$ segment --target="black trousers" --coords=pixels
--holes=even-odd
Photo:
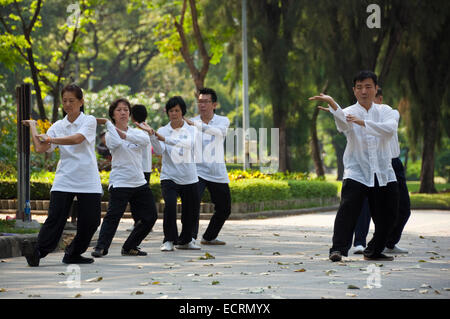
[[[214,213],[203,236],[204,239],[209,241],[217,238],[218,235],[224,224],[228,218],[231,212],[231,196],[228,183],[217,183],[209,181],[199,177],[198,190],[200,199],[202,198],[205,188],[207,188],[210,194],[212,203],[214,204]],[[193,238],[197,239],[199,226],[199,214],[195,215],[194,225]]]
[[[36,249],[39,250],[41,258],[45,257],[49,253],[55,250],[61,237],[75,196],[77,197],[78,205],[78,210],[77,231],[73,240],[65,249],[66,254],[72,256],[76,256],[80,255],[86,251],[95,232],[100,224],[101,214],[101,194],[93,193],[72,193],[68,192],[52,191],[50,198],[50,205],[48,211],[48,217],[42,226],[38,235]]]
[[[386,244],[386,247],[392,249],[400,241],[403,230],[411,214],[409,191],[408,191],[405,174],[404,166],[399,158],[392,159],[392,164],[397,180],[399,191],[399,197],[398,214],[391,233]],[[370,224],[370,210],[366,200],[364,204],[355,229],[354,246],[361,245],[366,247],[366,237],[368,233]]]
[[[384,186],[379,186],[378,181],[375,176],[375,187],[369,187],[351,179],[345,179],[342,186],[340,206],[335,218],[331,252],[336,251],[340,251],[343,256],[348,256],[348,251],[352,241],[354,229],[361,211],[365,197],[368,198],[370,209],[375,226],[375,231],[372,238],[364,252],[365,256],[375,256],[381,253],[385,247],[389,236],[394,226],[398,209],[398,186],[397,182],[391,182]]]
[[[162,195],[165,203],[164,212],[163,228],[164,232],[164,238],[163,242],[170,241],[180,245],[186,244],[192,241],[193,236],[194,216],[198,215],[199,212],[200,202],[198,194],[198,183],[182,185],[177,184],[171,180],[162,180],[161,183]],[[181,197],[181,215],[182,231],[178,237],[177,220],[177,197]]]
[[[157,219],[157,212],[155,202],[151,191],[147,184],[135,188],[125,187],[111,187],[109,191],[110,196],[107,213],[103,220],[96,248],[101,249],[108,250],[115,234],[121,218],[125,211],[127,204],[130,203],[130,208],[132,216],[137,222],[134,228],[122,246],[124,250],[134,249],[139,246],[142,241],[149,234]]]

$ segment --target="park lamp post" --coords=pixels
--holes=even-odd
[[[244,149],[243,156],[243,169],[245,170],[249,168],[249,108],[248,88],[249,84],[248,77],[248,60],[247,37],[247,0],[242,0],[242,73],[243,89],[242,93],[243,105],[243,145]]]
[[[31,84],[23,84],[16,87],[17,119],[17,165],[18,169],[17,184],[17,199],[16,224],[21,221],[31,223],[30,194],[30,127],[22,125],[22,120],[30,119],[31,107]]]

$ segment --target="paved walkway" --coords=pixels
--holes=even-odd
[[[328,260],[335,211],[279,218],[228,221],[219,237],[228,243],[224,246],[203,246],[201,251],[187,251],[161,252],[159,248],[162,238],[162,220],[158,220],[153,231],[141,246],[150,255],[145,257],[125,257],[120,255],[121,245],[129,234],[126,230],[132,223],[131,219],[122,220],[108,256],[98,259],[92,265],[66,265],[61,263],[63,252],[53,253],[41,261],[41,266],[37,268],[28,267],[24,257],[2,259],[0,265],[0,298],[31,298],[35,299],[58,298],[112,298],[116,299],[131,298],[139,299],[206,298],[232,299],[289,298],[350,298],[385,298],[450,299],[450,211],[415,210],[412,214],[400,244],[411,252],[406,255],[398,255],[393,262],[374,263],[363,260],[361,256],[351,254],[340,263],[333,263]],[[202,220],[200,226],[201,231],[205,229],[207,221]],[[373,230],[371,225],[370,239]],[[91,249],[85,255],[90,255]]]

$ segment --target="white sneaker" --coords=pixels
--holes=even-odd
[[[174,249],[174,245],[172,241],[167,241],[161,245],[160,248],[161,251],[173,251]]]
[[[395,245],[394,248],[391,249],[386,247],[383,252],[383,253],[396,254],[407,254],[408,252],[407,250],[399,247],[400,246]]]
[[[196,244],[194,243],[196,242],[192,241],[188,243],[183,245],[177,245],[176,248],[178,249],[195,250],[199,250],[202,248]]]
[[[365,247],[361,245],[357,245],[359,246],[356,246],[353,253],[356,254],[363,254],[363,253],[365,249]]]

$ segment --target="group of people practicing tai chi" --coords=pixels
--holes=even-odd
[[[38,134],[35,120],[25,120],[22,124],[30,127],[33,143],[37,152],[50,152],[59,147],[60,157],[51,191],[48,216],[41,228],[35,246],[25,256],[29,266],[39,266],[40,260],[55,249],[61,237],[74,197],[78,200],[78,218],[76,236],[65,249],[63,264],[85,264],[94,262],[93,258],[83,257],[101,221],[101,206],[102,188],[96,160],[95,147],[97,125],[106,125],[106,145],[112,156],[109,184],[109,200],[107,212],[101,225],[98,239],[91,255],[96,258],[107,255],[114,236],[128,203],[135,223],[130,234],[122,246],[121,254],[125,256],[144,256],[148,254],[138,247],[151,231],[157,219],[156,205],[149,184],[151,168],[151,146],[155,153],[162,156],[160,179],[162,194],[165,203],[163,225],[164,238],[160,251],[172,251],[176,249],[201,249],[201,245],[226,245],[217,238],[231,211],[231,200],[228,175],[223,157],[223,144],[230,121],[225,117],[214,114],[218,103],[216,92],[208,87],[198,91],[198,116],[191,119],[184,118],[187,107],[181,96],[173,96],[164,106],[170,122],[156,131],[146,123],[147,111],[144,105],[131,105],[125,97],[114,100],[109,109],[109,119],[84,114],[83,91],[76,84],[64,86],[61,93],[65,118],[54,123],[45,134]],[[343,109],[329,96],[322,94],[309,99],[329,103],[329,108],[319,107],[333,114],[338,130],[346,135],[347,143],[344,158],[344,177],[340,204],[335,221],[330,260],[336,262],[348,255],[357,221],[366,199],[376,228],[373,237],[363,252],[365,260],[393,260],[386,253],[407,253],[396,245],[410,213],[408,192],[399,155],[397,132],[399,113],[387,105],[374,103],[378,88],[376,75],[369,71],[362,71],[354,79],[354,93],[358,103]],[[200,200],[207,187],[216,209],[200,241],[198,241]],[[182,204],[181,220],[182,228],[178,234],[176,210],[178,195]],[[129,127],[130,118],[136,127]]]
[[[214,90],[206,88],[199,91],[198,102],[199,115],[191,119],[185,119],[186,105],[181,96],[174,96],[167,101],[165,110],[169,118],[169,123],[155,131],[145,121],[147,113],[144,105],[131,106],[127,99],[119,98],[112,103],[109,109],[109,119],[99,118],[84,114],[83,92],[77,85],[71,84],[63,88],[61,94],[65,118],[54,123],[45,134],[38,134],[35,120],[24,120],[23,124],[30,127],[33,143],[37,152],[50,152],[59,146],[60,157],[51,191],[48,216],[41,228],[35,246],[25,256],[30,266],[39,266],[40,260],[56,248],[63,231],[74,197],[78,199],[78,217],[76,234],[73,240],[65,249],[63,264],[85,264],[94,262],[93,258],[82,257],[101,221],[101,201],[102,191],[95,153],[96,125],[105,125],[107,131],[105,136],[106,144],[112,156],[109,183],[109,203],[92,256],[96,258],[106,256],[128,202],[135,224],[129,236],[122,246],[121,254],[127,256],[144,256],[148,254],[138,247],[152,229],[157,219],[157,211],[153,195],[149,186],[151,158],[151,145],[156,154],[162,155],[162,167],[160,175],[162,194],[165,203],[163,224],[164,238],[161,251],[172,251],[176,249],[201,249],[200,245],[226,245],[217,237],[231,211],[231,200],[228,175],[223,158],[223,143],[229,124],[227,117],[216,115],[217,96]],[[198,242],[200,199],[207,187],[216,209],[200,241]],[[182,229],[179,235],[177,228],[177,196],[181,197],[182,208],[181,217]],[[129,127],[130,115],[137,128]],[[222,160],[215,160],[219,157],[212,153],[222,154]]]

